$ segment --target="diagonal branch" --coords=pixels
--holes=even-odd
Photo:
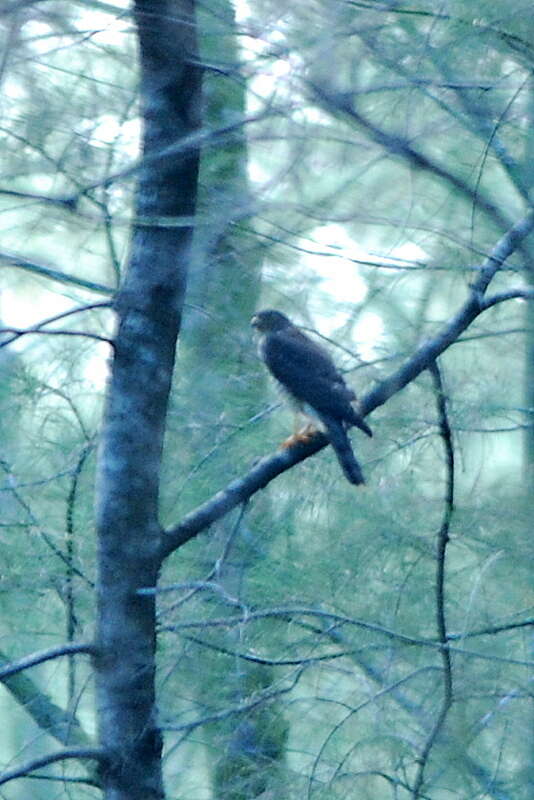
[[[52,335],[61,335],[82,336],[111,344],[113,344],[112,340],[98,335],[81,331],[70,331],[54,329],[50,330],[45,330],[45,326],[84,311],[93,310],[97,308],[112,308],[111,302],[100,302],[78,307],[42,320],[33,326],[24,329],[11,327],[0,328],[0,334],[8,333],[12,334],[11,338],[6,339],[0,343],[0,348],[5,347],[24,335],[38,333]]]
[[[361,405],[362,416],[367,415],[412,381],[452,344],[486,308],[485,293],[495,275],[522,242],[534,229],[534,209],[530,211],[500,239],[481,267],[477,278],[472,285],[468,298],[455,315],[432,337],[423,342],[408,361],[391,376],[383,381],[363,398]]]
[[[215,712],[208,716],[189,722],[179,724],[165,723],[161,725],[162,730],[179,732],[190,731],[203,726],[221,721],[230,717],[248,713],[258,707],[266,704],[273,700],[291,692],[298,683],[306,667],[301,665],[295,672],[290,684],[280,689],[255,694],[251,700],[226,708],[221,711]]]
[[[453,317],[432,337],[423,342],[409,359],[394,373],[379,384],[362,398],[360,405],[361,415],[365,416],[384,403],[416,378],[436,360],[469,326],[487,308],[484,295],[494,276],[514,251],[534,229],[534,209],[530,211],[502,237],[479,269],[478,276],[472,285],[468,298]],[[276,477],[302,461],[318,452],[328,445],[328,439],[322,434],[318,434],[306,444],[301,443],[263,458],[244,476],[233,481],[224,489],[186,515],[178,525],[164,532],[159,553],[161,560],[249,498]]]
[[[81,652],[88,653],[93,651],[92,645],[84,644],[73,644],[52,648],[32,655],[11,663],[0,650],[0,663],[2,667],[0,681],[18,703],[34,721],[38,727],[63,745],[78,752],[94,750],[93,741],[74,714],[60,707],[23,672],[27,668],[59,656]],[[31,771],[26,765],[0,776],[0,784]],[[90,765],[87,770],[89,780],[96,780],[96,771]],[[39,764],[35,769],[46,764]]]
[[[502,302],[512,299],[534,300],[534,289],[524,288],[518,288],[500,292],[484,299],[484,308],[487,309]]]
[[[89,280],[65,273],[50,267],[36,263],[18,254],[6,252],[0,252],[0,263],[4,263],[5,265],[19,268],[64,284],[73,285],[89,291],[105,295],[113,295],[115,290],[112,288]]]
[[[64,655],[73,655],[79,653],[93,655],[95,654],[95,646],[90,643],[72,643],[67,644],[41,651],[12,662],[7,662],[0,652],[0,681],[4,681],[9,677],[29,668]]]
[[[0,774],[0,785],[4,784],[14,779],[27,776],[38,769],[53,763],[70,759],[90,759],[100,761],[104,760],[104,751],[100,748],[92,748],[74,747],[61,750],[43,757],[36,758],[18,767]],[[99,785],[95,782],[89,781],[95,785]]]
[[[341,112],[369,134],[376,143],[393,155],[398,155],[414,167],[435,176],[451,186],[470,202],[476,202],[477,207],[484,211],[488,217],[503,230],[507,230],[508,222],[506,218],[492,201],[470,187],[463,179],[442,167],[439,163],[418,149],[407,139],[397,134],[390,133],[380,128],[358,111],[353,105],[349,94],[331,91],[328,87],[310,82],[309,87],[318,99],[328,110]]]

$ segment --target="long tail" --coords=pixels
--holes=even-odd
[[[364,484],[365,480],[360,465],[356,459],[347,433],[343,425],[330,417],[321,415],[321,420],[326,429],[326,433],[335,452],[344,474],[350,483],[356,485]]]

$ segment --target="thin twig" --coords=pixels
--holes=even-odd
[[[82,449],[72,475],[71,484],[67,499],[66,518],[66,564],[65,585],[66,627],[67,642],[73,643],[77,624],[74,593],[74,511],[79,480],[85,461],[94,448],[94,443],[90,441]],[[68,703],[70,708],[74,701],[75,689],[75,679],[76,661],[71,655],[68,660]]]
[[[443,727],[453,701],[452,667],[450,651],[447,646],[448,641],[445,606],[445,578],[446,554],[450,525],[454,507],[454,451],[450,426],[447,411],[447,402],[439,367],[436,362],[432,362],[429,369],[435,388],[440,434],[444,446],[446,461],[446,481],[445,504],[442,522],[437,539],[436,587],[436,621],[439,641],[442,646],[440,651],[443,667],[443,697],[440,711],[418,759],[418,766],[412,794],[413,800],[417,800],[421,795],[425,769],[431,752]]]
[[[74,748],[66,748],[43,757],[37,758],[27,762],[19,767],[5,772],[0,775],[0,785],[4,784],[14,779],[26,776],[31,776],[31,773],[40,768],[56,762],[71,759],[90,759],[100,761],[104,760],[104,750],[101,748],[86,748],[76,747]]]
[[[73,285],[86,290],[97,293],[107,295],[112,295],[116,292],[113,288],[91,281],[61,272],[53,268],[32,261],[18,254],[4,252],[0,252],[0,260],[4,265],[19,268],[48,278],[61,283]]]
[[[530,300],[534,299],[534,289],[526,288],[520,288],[512,289],[498,293],[484,300],[484,308],[487,309],[499,303],[507,301],[511,299],[519,299]]]
[[[478,208],[484,211],[491,220],[503,230],[507,230],[509,223],[497,206],[488,198],[476,193],[462,178],[443,168],[438,162],[415,148],[409,140],[397,134],[393,134],[381,129],[354,107],[350,94],[335,92],[325,85],[320,85],[309,81],[308,85],[314,96],[330,111],[340,112],[349,118],[368,133],[376,143],[384,148],[393,156],[397,155],[415,167],[431,174],[450,185],[464,197],[471,202],[476,201]]]
[[[93,643],[82,643],[65,644],[32,654],[16,661],[11,662],[5,666],[0,668],[0,681],[4,681],[7,678],[23,671],[27,669],[45,662],[63,656],[71,656],[75,654],[84,654],[95,655],[96,649]]]
[[[236,715],[247,713],[264,704],[292,691],[295,687],[304,671],[304,668],[295,669],[295,674],[291,684],[281,689],[263,693],[252,700],[220,711],[203,718],[195,720],[189,723],[175,724],[164,724],[160,725],[161,730],[180,732],[190,731],[202,726],[223,720]]]
[[[5,491],[9,491],[26,513],[30,521],[30,524],[34,526],[43,540],[52,552],[64,563],[68,565],[68,560],[63,552],[55,543],[52,536],[45,531],[41,526],[37,518],[33,512],[29,504],[18,490],[19,486],[14,481],[11,467],[4,459],[0,458],[0,466],[4,471],[8,477],[10,484]],[[89,587],[94,588],[94,583],[88,578],[77,568],[72,565],[73,572],[85,582]]]
[[[8,345],[22,336],[35,333],[60,335],[81,336],[88,338],[96,339],[110,344],[114,344],[110,339],[94,334],[81,331],[49,330],[44,330],[45,326],[82,312],[102,308],[112,308],[111,303],[107,302],[100,302],[77,307],[45,319],[33,326],[26,328],[5,327],[0,329],[0,334],[13,333],[12,337],[0,343],[0,348]]]
[[[375,702],[385,696],[395,692],[399,688],[424,673],[431,672],[436,668],[429,666],[425,666],[414,670],[407,675],[388,685],[375,692],[372,696],[366,699],[353,708],[349,708],[348,713],[338,722],[333,726],[328,734],[323,741],[315,758],[312,767],[308,784],[307,800],[311,799],[312,782],[315,778],[315,773],[325,750],[328,744],[347,721],[362,710]],[[350,750],[338,764],[330,777],[328,785],[331,786],[342,769],[347,758],[351,751]],[[356,745],[351,749],[355,749]]]
[[[259,620],[270,619],[279,619],[286,622],[294,618],[298,621],[302,618],[313,618],[327,621],[331,624],[339,626],[346,625],[377,633],[387,638],[410,646],[425,647],[437,650],[447,649],[451,652],[467,658],[475,658],[487,661],[518,665],[530,668],[534,667],[534,661],[509,658],[467,650],[462,648],[451,646],[448,642],[443,643],[433,638],[417,637],[399,633],[382,625],[365,620],[310,607],[280,607],[257,611],[247,610],[246,614],[215,618],[207,620],[187,620],[175,624],[162,626],[163,631],[179,632],[183,630],[219,628],[230,628],[236,626],[250,624]]]
[[[488,635],[493,635],[497,633],[528,627],[534,627],[534,616],[514,623],[508,623],[499,625],[489,626],[475,631],[459,633],[448,633],[447,637],[448,641],[460,640]]]

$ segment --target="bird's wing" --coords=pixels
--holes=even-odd
[[[281,331],[265,333],[263,342],[264,356],[268,367],[273,371],[278,371],[280,381],[285,377],[290,377],[294,370],[306,370],[313,369],[317,377],[334,379],[341,377],[328,353],[322,348],[298,330],[294,325]]]
[[[372,435],[370,429],[352,406],[355,396],[353,391],[349,388],[327,352],[293,326],[278,332],[265,334],[260,348],[262,356],[269,370],[285,389],[299,401],[307,404],[317,411],[335,419],[358,426],[368,434]]]

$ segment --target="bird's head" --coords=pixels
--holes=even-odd
[[[282,330],[291,326],[292,324],[290,320],[282,313],[276,310],[268,309],[267,310],[259,311],[251,318],[251,326],[260,332],[274,332]]]

